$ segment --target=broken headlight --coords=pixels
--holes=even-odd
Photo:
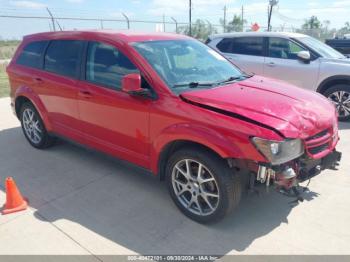
[[[251,139],[253,143],[256,147],[269,161],[272,165],[276,165],[280,164],[285,163],[296,158],[300,156],[304,153],[304,148],[302,140],[298,139],[293,139],[281,141],[275,141],[263,139],[258,137],[255,137]]]

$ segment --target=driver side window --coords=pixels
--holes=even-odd
[[[109,45],[97,42],[90,42],[88,47],[86,69],[86,80],[93,83],[104,86],[114,89],[120,89],[123,76],[133,73],[139,73],[139,71],[133,63],[122,53],[114,47]]]
[[[269,51],[268,53],[271,58],[289,59],[293,59],[294,60],[298,59],[297,54],[301,51],[305,51],[307,50],[290,40],[282,38],[269,38]]]

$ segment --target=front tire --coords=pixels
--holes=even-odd
[[[39,149],[43,149],[51,146],[55,143],[55,138],[49,135],[40,116],[38,112],[32,104],[27,102],[22,105],[20,112],[20,120],[23,132],[26,138],[30,144],[34,147]]]
[[[205,223],[214,222],[222,219],[238,205],[241,197],[241,184],[238,175],[233,174],[232,171],[224,160],[212,153],[200,148],[193,147],[181,149],[174,153],[169,160],[166,169],[166,178],[169,192],[173,200],[177,206],[185,215],[194,220],[201,223]]]
[[[339,118],[338,116],[339,121],[346,121],[350,120],[350,86],[348,85],[340,84],[332,87],[328,89],[324,92],[324,94],[335,106],[338,112]]]

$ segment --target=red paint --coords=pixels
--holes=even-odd
[[[330,146],[325,155],[333,150],[338,140],[335,109],[328,101],[320,95],[278,81],[256,76],[237,83],[206,90],[195,90],[181,94],[186,100],[236,114],[252,120],[251,122],[205,109],[187,102],[180,97],[172,93],[163,81],[152,68],[128,43],[132,42],[171,39],[190,39],[185,36],[170,34],[144,34],[128,32],[98,31],[80,32],[67,32],[43,33],[25,37],[20,49],[31,40],[52,39],[72,39],[100,41],[117,47],[138,67],[157,95],[156,100],[133,96],[124,91],[111,90],[80,80],[74,80],[39,70],[26,68],[12,62],[8,68],[11,85],[12,104],[16,104],[16,97],[24,96],[31,100],[39,111],[48,130],[149,169],[156,174],[158,170],[158,163],[161,152],[169,143],[179,140],[193,141],[210,148],[224,158],[235,158],[266,162],[266,160],[251,143],[250,138],[256,136],[272,140],[282,140],[286,138],[298,138],[305,139],[325,129],[330,129]],[[136,76],[129,77],[129,79],[124,79],[123,84],[131,90],[130,83],[139,82]],[[18,51],[12,61],[16,61]],[[42,81],[36,82],[38,76]]]

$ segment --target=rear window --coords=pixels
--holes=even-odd
[[[222,52],[227,53],[233,52],[232,51],[232,39],[228,38],[225,38],[223,39],[218,43],[216,47]]]
[[[256,56],[263,56],[264,42],[263,37],[240,37],[236,38],[233,38],[232,41],[233,41],[232,48],[232,53],[237,54],[249,55]]]
[[[17,60],[16,63],[22,65],[34,68],[41,68],[41,61],[42,55],[48,43],[48,41],[35,41],[37,42],[32,42],[28,44],[24,47]]]
[[[83,47],[84,42],[75,40],[55,40],[50,43],[46,53],[45,58],[44,69],[47,71],[59,74],[60,75],[75,78],[77,77],[80,69],[80,59]]]

